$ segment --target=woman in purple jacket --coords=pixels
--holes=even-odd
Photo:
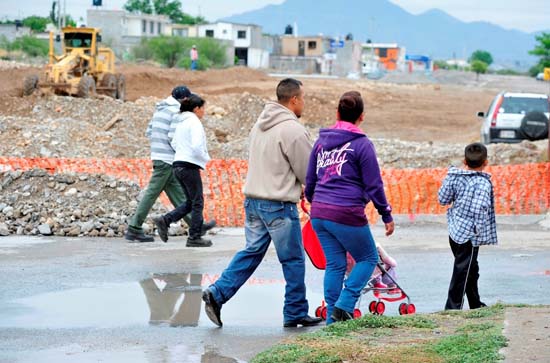
[[[364,107],[362,98],[359,92],[351,91],[343,94],[339,101],[336,124],[330,128],[321,130],[319,138],[315,143],[310,157],[306,180],[305,196],[311,204],[312,225],[321,243],[327,262],[324,280],[324,293],[327,306],[327,324],[337,321],[353,319],[353,312],[361,291],[370,278],[378,260],[376,246],[365,213],[365,208],[368,202],[373,202],[384,222],[387,236],[394,232],[394,224],[391,214],[391,208],[386,199],[379,167],[374,147],[363,131],[358,127],[364,120]],[[357,262],[344,284],[347,251]]]

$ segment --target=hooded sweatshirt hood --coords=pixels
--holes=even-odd
[[[260,115],[257,122],[258,128],[262,131],[266,131],[284,122],[290,121],[294,121],[298,122],[298,118],[294,113],[284,106],[276,102],[268,101],[265,106],[264,109]]]
[[[171,96],[170,96],[165,99],[161,101],[156,104],[156,110],[157,112],[168,111],[175,113],[179,112],[180,106],[181,106],[180,102]]]
[[[362,138],[366,139],[366,135],[358,133],[340,129],[335,129],[331,128],[329,129],[321,129],[320,132],[318,142],[318,146],[320,146],[325,150],[332,150],[336,148],[344,145],[358,139]]]

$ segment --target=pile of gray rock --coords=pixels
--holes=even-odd
[[[132,182],[122,181],[106,175],[78,174],[50,174],[44,169],[33,169],[26,171],[5,171],[0,173],[0,236],[12,234],[25,235],[90,236],[103,236],[108,237],[123,236],[127,228],[127,221],[135,211],[140,197],[140,187]],[[150,213],[150,217],[167,212],[165,208],[158,200]],[[185,233],[183,227],[174,225],[170,230],[170,235],[181,235]],[[149,218],[144,225],[146,232],[152,232],[153,221]]]

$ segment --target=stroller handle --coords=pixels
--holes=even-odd
[[[307,214],[309,216],[310,214],[308,208],[306,206],[306,202],[305,198],[302,198],[301,201],[300,205],[303,212]]]

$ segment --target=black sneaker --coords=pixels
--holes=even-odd
[[[318,317],[312,317],[308,315],[304,316],[306,317],[297,320],[289,321],[284,322],[283,326],[286,328],[292,327],[296,327],[299,325],[301,325],[305,327],[314,326],[322,322],[322,318]]]
[[[212,242],[211,240],[200,237],[198,238],[188,238],[187,240],[186,247],[208,247],[212,246]]]
[[[156,218],[153,219],[153,220],[157,228],[159,236],[163,242],[167,242],[168,238],[168,226],[163,216]]]
[[[342,321],[352,320],[353,318],[353,314],[339,308],[335,306],[331,315],[331,317],[335,322]]]
[[[154,242],[154,237],[152,236],[146,235],[142,232],[135,232],[131,230],[128,230],[125,234],[124,238],[130,242],[128,243],[137,243],[150,242]]]
[[[210,230],[216,226],[217,224],[215,220],[210,220],[209,222],[203,223],[201,232],[201,236],[203,236]]]
[[[215,300],[210,290],[206,289],[208,290],[203,291],[202,299],[205,303],[205,311],[209,319],[215,324],[219,327],[223,326],[221,319],[221,307]]]

